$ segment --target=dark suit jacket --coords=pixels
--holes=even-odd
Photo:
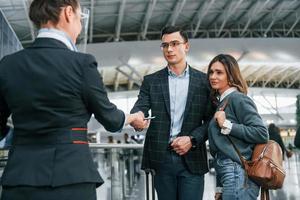
[[[164,160],[164,155],[168,151],[168,146],[170,130],[170,103],[168,79],[168,72],[167,67],[150,75],[145,76],[138,97],[138,99],[130,113],[141,111],[143,111],[147,117],[149,109],[156,118],[151,120],[151,122],[146,134],[143,158],[142,168],[150,168],[155,169],[159,168],[160,163]],[[209,95],[210,91],[208,85],[207,79],[205,74],[190,67],[190,78],[188,96],[184,114],[184,118],[181,130],[178,136],[194,136],[196,139],[198,144],[196,150],[188,152],[184,157],[184,159],[190,171],[197,174],[203,174],[208,171],[206,150],[205,143],[207,139],[207,123],[210,116]]]
[[[103,182],[92,160],[87,142],[86,131],[87,124],[92,114],[108,131],[116,131],[122,128],[125,118],[125,114],[109,101],[100,75],[97,70],[97,64],[94,57],[90,55],[70,51],[64,44],[57,40],[48,38],[39,38],[28,48],[3,58],[0,63],[0,128],[4,129],[8,115],[12,114],[14,129],[13,145],[9,153],[8,162],[2,177],[1,184],[8,185],[57,186],[85,182],[97,183],[98,186]]]

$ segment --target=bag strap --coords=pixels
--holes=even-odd
[[[242,155],[238,149],[229,135],[226,135],[227,138],[230,142],[237,153],[240,159],[244,169],[246,169],[247,165],[246,164],[247,161]]]
[[[247,165],[246,164],[247,161],[246,160],[242,155],[238,149],[229,135],[225,135],[230,142],[237,153],[240,159],[244,169],[246,169]],[[228,104],[228,99],[226,99],[223,104],[218,110],[220,111],[224,111],[226,107]]]

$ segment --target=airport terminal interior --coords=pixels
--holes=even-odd
[[[294,146],[294,140],[297,129],[300,125],[300,0],[295,0],[81,0],[80,4],[85,16],[82,21],[83,27],[78,43],[79,51],[91,54],[97,59],[98,69],[102,77],[110,100],[126,113],[129,113],[136,100],[144,76],[164,68],[166,64],[160,48],[160,30],[167,25],[175,25],[183,27],[188,33],[191,45],[187,59],[190,66],[206,73],[208,64],[213,57],[221,53],[229,54],[236,58],[240,66],[241,72],[249,87],[248,96],[253,99],[265,125],[273,123],[280,128],[280,134],[287,149],[293,153],[290,157],[285,156],[283,164],[286,172],[286,177],[282,188],[270,191],[271,200],[300,200],[300,149]],[[113,133],[106,131],[100,123],[92,116],[88,125],[88,136],[92,155],[95,163],[105,183],[97,189],[97,198],[102,200],[146,200],[146,177],[144,171],[140,170],[144,142],[146,135],[146,130],[137,133],[131,126],[126,126],[121,133]],[[28,17],[28,12],[31,0],[0,0],[0,58],[29,46],[36,39],[37,31]],[[209,171],[205,176],[205,183],[204,200],[214,200],[215,188],[215,171],[211,163],[213,159],[209,152],[209,145],[207,141]],[[7,160],[8,149],[2,139],[0,154],[0,173],[2,173]]]

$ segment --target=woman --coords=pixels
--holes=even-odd
[[[75,41],[81,30],[81,10],[78,0],[34,0],[30,7],[30,18],[39,30],[37,38],[30,47],[3,58],[0,63],[0,139],[6,135],[5,127],[8,117],[11,113],[14,126],[14,133],[7,164],[1,178],[2,192],[1,200],[51,200],[56,199],[89,200],[96,200],[96,187],[100,186],[103,182],[94,163],[90,153],[87,137],[87,124],[92,114],[108,131],[115,132],[121,130],[125,123],[134,123],[136,128],[140,129],[147,125],[142,113],[136,113],[125,117],[124,113],[109,101],[100,75],[97,69],[97,63],[94,56],[76,52]]]
[[[255,104],[247,95],[247,86],[246,81],[242,78],[237,61],[232,56],[228,55],[220,54],[209,63],[207,75],[212,89],[211,97],[213,102],[219,102],[217,110],[209,125],[209,135],[210,151],[215,159],[214,163],[217,177],[217,191],[214,199],[231,200],[239,199],[246,200],[256,199],[259,193],[259,186],[245,176],[245,172],[238,156],[232,145],[226,136],[227,135],[231,138],[239,150],[246,159],[250,160],[254,145],[258,143],[266,143],[268,140],[268,133],[257,111]]]

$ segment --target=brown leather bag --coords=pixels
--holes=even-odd
[[[232,144],[236,152],[237,152],[245,170],[249,178],[261,186],[261,200],[269,200],[269,193],[268,189],[278,189],[282,187],[284,181],[285,175],[285,171],[282,164],[283,162],[282,151],[278,143],[270,139],[267,144],[257,144],[254,148],[252,155],[251,161],[247,161],[241,154],[229,136],[226,136]]]
[[[266,189],[278,189],[282,187],[284,180],[285,176],[285,172],[282,165],[283,161],[282,156],[282,151],[278,143],[270,139],[267,144],[257,144],[254,149],[251,161],[246,162],[245,169],[247,171],[248,177],[254,181],[262,187]]]

